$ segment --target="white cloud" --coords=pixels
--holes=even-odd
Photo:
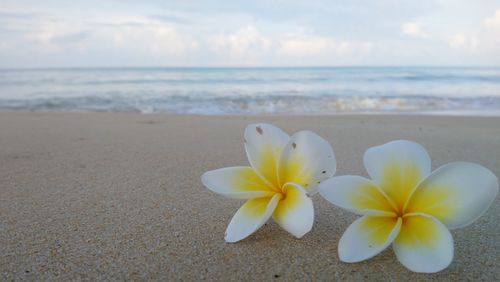
[[[183,56],[188,55],[196,51],[199,45],[195,39],[189,36],[181,34],[175,27],[161,24],[148,24],[148,25],[108,27],[99,32],[99,36],[101,40],[112,40],[113,45],[118,49],[127,50],[158,56]]]
[[[500,9],[497,9],[494,15],[492,17],[484,19],[484,26],[491,29],[500,29]]]
[[[88,0],[79,4],[77,9],[63,0],[56,0],[43,2],[31,0],[22,1],[2,0],[0,13],[0,67],[21,66],[36,66],[163,65],[189,65],[193,66],[224,65],[259,65],[268,66],[291,65],[342,65],[469,64],[500,65],[500,10],[497,4],[490,0],[475,6],[466,1],[439,1],[438,5],[418,2],[411,6],[387,5],[364,0],[356,4],[339,7],[325,1],[312,4],[306,0],[293,1],[287,5],[258,1],[251,4],[227,2],[159,1],[145,3],[134,1],[110,1]]]
[[[487,54],[491,56],[500,57],[500,9],[497,9],[495,13],[492,17],[486,18],[483,22],[485,27],[484,31],[481,35],[481,42],[483,46],[484,54]]]
[[[68,43],[73,43],[73,47],[82,48],[81,42],[77,42],[82,40],[86,35],[85,30],[79,25],[69,23],[54,21],[45,21],[34,27],[32,31],[23,36],[23,40],[27,43],[26,47],[34,48],[36,52],[45,53],[51,53],[58,52],[65,48]]]
[[[270,50],[272,43],[270,39],[264,36],[252,25],[249,25],[239,29],[233,33],[225,35],[219,35],[212,38],[213,48],[216,52],[222,55],[229,55],[233,57],[240,57],[261,55]]]
[[[422,23],[418,22],[407,22],[403,24],[402,28],[402,32],[407,35],[412,37],[419,38],[424,38],[428,37],[428,35],[424,30],[424,26]]]
[[[478,38],[474,36],[470,36],[466,35],[463,33],[458,33],[450,37],[448,42],[450,47],[456,50],[460,50],[464,51],[471,52],[477,51],[480,45],[479,42]]]
[[[332,57],[357,55],[364,55],[370,52],[373,48],[373,44],[369,42],[360,42],[345,40],[336,40],[330,37],[315,35],[295,35],[291,36],[289,35],[279,41],[279,45],[277,52],[279,55],[287,57],[310,58]]]
[[[280,46],[278,51],[281,55],[288,56],[297,56],[301,57],[306,56],[320,56],[324,55],[330,51],[337,43],[333,40],[328,38],[320,37],[311,37],[307,38],[295,38],[285,39],[280,42]]]
[[[13,44],[22,45],[29,52],[42,54],[47,53],[58,53],[71,54],[75,52],[79,54],[83,53],[90,54],[95,53],[110,52],[110,57],[114,54],[132,54],[139,57],[149,56],[168,57],[182,57],[195,53],[199,45],[196,39],[179,31],[175,26],[151,20],[145,17],[121,15],[109,15],[105,17],[96,17],[89,19],[89,22],[73,22],[69,20],[50,20],[42,21],[22,37],[20,42],[13,42]]]
[[[483,20],[483,25],[482,29],[472,32],[467,33],[463,32],[459,32],[449,38],[449,46],[457,52],[461,52],[465,54],[469,53],[480,54],[484,56],[496,56],[500,55],[500,9],[497,9],[494,15]]]

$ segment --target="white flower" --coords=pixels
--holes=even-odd
[[[431,173],[431,162],[428,154],[422,146],[410,141],[399,140],[368,149],[364,155],[364,165],[372,180],[357,176],[341,176],[332,178],[322,182],[319,188],[321,195],[333,204],[363,216],[351,224],[340,239],[338,249],[340,259],[345,262],[358,262],[373,257],[392,244],[398,260],[406,267],[415,272],[437,272],[447,267],[453,259],[453,240],[449,230],[466,226],[482,215],[493,201],[498,191],[498,180],[492,172],[478,164],[463,162],[448,163]]]
[[[334,174],[336,169],[336,163],[333,151],[328,142],[313,132],[307,131],[301,131],[296,133],[291,137],[280,129],[268,124],[251,124],[245,130],[244,137],[246,153],[251,166],[231,167],[210,171],[203,174],[202,181],[205,186],[214,192],[233,198],[247,200],[233,217],[227,228],[225,238],[226,242],[236,242],[245,238],[257,230],[272,216],[281,227],[293,235],[299,238],[311,230],[314,218],[314,211],[312,202],[308,195],[317,192],[316,188],[319,183]]]

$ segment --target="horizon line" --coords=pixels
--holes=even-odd
[[[145,66],[134,66],[61,66],[37,67],[0,67],[0,71],[45,70],[63,70],[108,69],[112,70],[113,69],[311,69],[315,68],[319,69],[324,68],[324,69],[333,68],[388,68],[500,68],[500,65],[496,66],[488,65],[342,65],[334,66],[336,65],[328,66],[299,66],[301,65],[293,66]]]

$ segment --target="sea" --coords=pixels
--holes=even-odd
[[[0,69],[0,111],[128,112],[215,115],[296,114],[381,113],[406,113],[454,115],[500,115],[500,68],[472,67],[312,67],[290,68],[91,68],[51,69]]]

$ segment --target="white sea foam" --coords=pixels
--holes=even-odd
[[[500,114],[500,68],[252,68],[246,69],[208,68],[126,68],[122,69],[55,69],[33,70],[0,70],[0,110],[57,111],[129,111],[145,113],[163,112],[197,114],[316,114],[360,112],[419,112],[449,114],[457,113],[488,114]]]

